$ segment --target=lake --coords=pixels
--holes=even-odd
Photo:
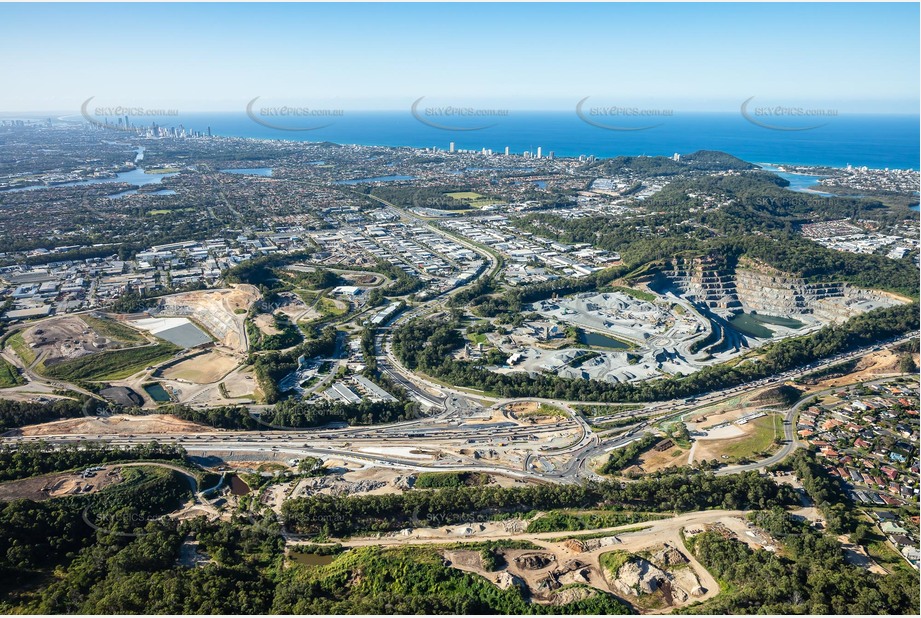
[[[370,178],[365,178],[337,181],[333,184],[344,185],[355,185],[364,183],[379,182],[386,182],[410,180],[414,180],[416,178],[412,176],[395,175],[390,176],[385,176]]]
[[[124,172],[118,172],[114,178],[95,178],[81,181],[77,181],[48,185],[34,185],[26,187],[20,187],[9,189],[5,189],[0,192],[16,192],[38,190],[59,187],[78,186],[99,184],[121,182],[137,186],[141,186],[160,183],[165,178],[177,175],[177,173],[151,174],[147,174],[143,168],[136,168],[132,170]]]
[[[272,175],[273,168],[235,168],[231,169],[223,169],[219,172],[245,175],[253,175],[267,177],[271,177]]]

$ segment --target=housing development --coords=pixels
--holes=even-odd
[[[671,157],[560,157],[438,147],[404,148],[220,137],[203,130],[48,120],[0,124],[0,473],[0,564],[10,580],[0,604],[8,612],[215,613],[911,613],[918,611],[919,521],[919,264],[918,171],[762,165],[718,151],[683,152]],[[195,585],[184,607],[163,592]],[[817,178],[813,186],[795,191],[788,178],[797,174]],[[821,585],[834,572],[851,596]],[[95,560],[107,564],[81,580],[80,570]]]

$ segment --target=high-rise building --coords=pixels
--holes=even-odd
[[[536,159],[537,158],[539,159],[542,158],[542,147],[538,146],[537,149]]]
[[[455,151],[455,142],[451,141],[449,147],[449,152],[454,153]]]
[[[510,154],[510,150],[509,146],[506,146],[505,149],[505,156],[509,156]]]

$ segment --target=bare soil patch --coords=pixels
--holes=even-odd
[[[40,501],[62,496],[88,494],[95,493],[122,480],[121,476],[117,467],[110,467],[95,473],[95,476],[84,478],[81,473],[55,473],[19,480],[0,483],[0,501],[9,501],[17,499],[27,499],[35,501]]]
[[[217,381],[231,371],[238,365],[238,361],[233,357],[217,350],[212,350],[206,353],[197,355],[166,368],[163,372],[163,377],[172,380],[180,380],[197,384],[209,384]]]
[[[61,435],[83,434],[81,435],[121,434],[126,435],[147,434],[199,433],[215,431],[211,427],[179,419],[171,415],[155,414],[139,416],[118,415],[109,417],[86,417],[57,421],[24,427],[16,431],[17,435],[30,436]]]

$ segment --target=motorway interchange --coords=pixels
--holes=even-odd
[[[294,459],[309,455],[371,467],[380,467],[413,470],[476,470],[552,482],[573,482],[596,478],[590,462],[655,430],[658,424],[682,418],[700,408],[765,387],[775,386],[802,375],[870,353],[891,342],[837,356],[755,382],[702,395],[695,399],[658,402],[596,418],[596,422],[632,419],[616,429],[596,432],[571,406],[579,402],[501,399],[469,389],[455,388],[436,383],[403,367],[393,352],[389,335],[392,328],[409,320],[443,311],[449,298],[466,287],[461,286],[442,293],[406,311],[377,330],[375,351],[378,369],[406,390],[409,396],[420,403],[426,415],[420,419],[380,426],[306,429],[266,427],[264,431],[213,431],[158,434],[159,441],[182,445],[190,454],[244,461]],[[794,436],[795,416],[804,400],[786,410],[784,417],[784,439],[781,449],[769,458],[751,465],[723,467],[719,474],[755,469],[776,463],[800,446]],[[61,444],[93,439],[116,445],[149,442],[153,435],[127,435],[120,433],[88,435],[65,434],[30,437],[4,437],[3,442],[38,439]],[[524,401],[547,403],[566,415],[550,423],[525,422],[508,413],[508,405]],[[477,278],[494,275],[502,266],[501,258],[492,252],[450,234],[451,239],[478,253],[485,263]],[[400,218],[442,235],[447,233],[410,213],[385,202]],[[256,416],[263,406],[252,406]]]

